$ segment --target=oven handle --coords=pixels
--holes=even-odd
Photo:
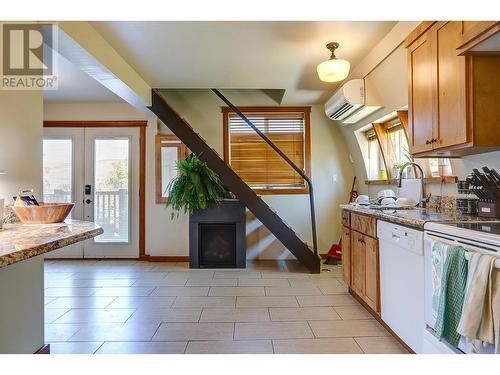
[[[478,252],[488,254],[496,257],[500,257],[500,254],[491,254],[491,252],[497,252],[497,251],[475,244],[471,244],[465,241],[457,240],[452,240],[447,237],[434,234],[426,233],[427,237],[436,241],[446,244],[454,246],[460,245],[464,245],[467,247],[464,247],[466,251],[465,257],[467,260],[471,258],[469,253],[474,252]],[[495,261],[495,268],[500,269],[500,259]],[[483,250],[489,251],[487,252]]]

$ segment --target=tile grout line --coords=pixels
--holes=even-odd
[[[98,347],[92,354],[95,355],[98,351],[105,343],[107,341],[103,341]]]
[[[148,342],[154,342],[153,339],[156,334],[163,323],[160,322],[158,325],[158,326]]]
[[[363,354],[367,354],[361,346],[356,339],[356,337],[352,337],[352,338]]]

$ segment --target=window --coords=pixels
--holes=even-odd
[[[388,137],[388,154],[390,159],[393,163],[393,166],[401,166],[405,163],[411,160],[407,138],[403,128],[401,125],[398,125],[387,129]]]
[[[228,108],[223,108],[224,130],[224,159],[245,182],[260,194],[294,194],[307,193],[304,179],[243,120]],[[310,170],[310,144],[309,129],[310,107],[241,107],[242,111],[258,129],[262,132],[291,160],[309,176]]]
[[[160,134],[156,136],[155,158],[156,170],[156,203],[165,203],[168,196],[167,192],[167,188],[169,184],[178,174],[177,162],[187,156],[187,147],[174,135],[164,135]]]
[[[66,202],[73,202],[72,188],[73,176],[72,166],[73,152],[72,138],[45,138],[43,141],[43,203]]]
[[[368,179],[371,180],[387,179],[386,169],[375,132],[373,128],[365,132],[367,140],[368,150],[367,155],[368,175]]]
[[[382,123],[373,123],[373,128],[379,143],[384,163],[389,178],[397,178],[401,166],[405,163],[412,160],[409,150],[407,135],[403,126],[398,117],[393,120]]]
[[[360,129],[360,133],[357,137],[364,156],[367,169],[368,180],[382,180],[395,179],[399,177],[399,171],[402,165],[413,160],[409,149],[407,123],[407,111],[397,111],[383,118],[393,118],[387,121],[372,123],[370,128],[366,131],[366,127]],[[448,176],[452,174],[450,163],[448,159],[426,159],[417,161],[423,167],[426,177]],[[419,174],[415,168],[409,168],[405,170],[406,174],[405,178],[414,178]]]

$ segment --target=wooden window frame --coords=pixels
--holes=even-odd
[[[188,154],[187,147],[181,142],[177,136],[168,134],[157,134],[155,137],[155,193],[156,203],[159,204],[166,203],[167,198],[162,196],[162,176],[161,153],[161,149],[164,147],[173,147],[177,148],[177,156],[179,160],[186,158]],[[164,142],[170,142],[168,146],[163,145]]]
[[[388,152],[389,148],[388,147],[389,142],[388,138],[388,134],[392,128],[402,129],[406,139],[409,143],[408,128],[408,111],[396,111],[397,116],[393,119],[382,123],[371,123],[376,136],[383,160],[383,161],[388,179],[393,179],[397,177],[393,174],[392,162],[391,157]]]
[[[310,127],[310,118],[311,106],[242,106],[237,108],[243,113],[304,113],[304,119],[304,173],[311,179],[311,150]],[[224,160],[227,165],[230,165],[229,154],[229,114],[235,113],[228,107],[221,107],[221,111],[223,115],[223,154]],[[308,194],[309,190],[305,181],[304,182],[304,187],[299,188],[279,189],[253,189],[257,194],[264,195],[280,195],[303,194]]]

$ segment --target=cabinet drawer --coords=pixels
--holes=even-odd
[[[351,213],[351,228],[359,232],[375,238],[376,238],[376,219],[372,217],[367,216],[355,213]]]
[[[344,209],[343,211],[342,209],[342,225],[346,227],[350,227],[350,211]]]

